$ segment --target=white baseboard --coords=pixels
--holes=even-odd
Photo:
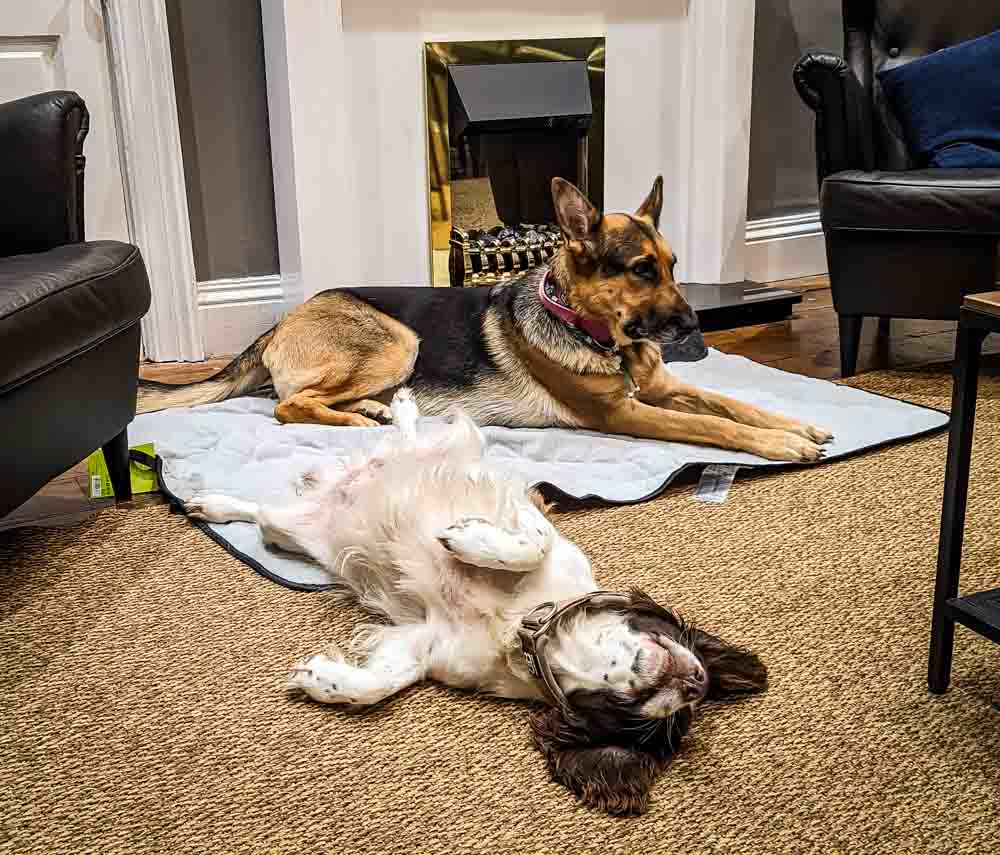
[[[237,354],[243,350],[257,337],[278,322],[287,310],[284,284],[281,275],[216,280],[197,283],[199,321],[206,358]]]
[[[767,282],[828,273],[824,238],[818,212],[809,213],[751,221],[747,223],[746,236],[746,278],[752,281]]]

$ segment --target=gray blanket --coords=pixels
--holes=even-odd
[[[280,425],[272,418],[273,400],[240,397],[223,403],[139,415],[130,429],[130,445],[152,441],[162,461],[162,486],[182,501],[200,492],[220,493],[258,502],[281,501],[290,497],[294,480],[321,458],[350,456],[355,450],[373,447],[381,433],[395,428],[335,428],[311,425]],[[687,466],[721,463],[758,467],[785,465],[747,454],[692,445],[561,429],[515,429],[486,427],[488,460],[573,498],[590,498],[612,503],[632,503],[653,497]],[[948,422],[946,413],[760,365],[743,358],[712,350],[700,363],[672,363],[668,369],[681,379],[832,430],[835,438],[826,452],[828,461],[868,448],[942,429]],[[330,583],[326,572],[308,561],[264,547],[251,523],[205,526],[213,537],[266,576],[294,588],[315,589]],[[421,429],[433,430],[435,419],[425,419]]]

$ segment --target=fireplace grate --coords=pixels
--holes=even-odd
[[[498,225],[486,230],[451,228],[449,266],[450,285],[454,287],[466,287],[493,284],[547,263],[563,243],[562,231],[555,224],[531,224],[523,223],[514,228]]]

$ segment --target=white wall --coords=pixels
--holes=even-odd
[[[749,68],[752,56],[753,1],[741,2],[735,13],[726,0],[695,0],[696,15],[689,15],[689,0],[580,0],[571,5],[555,0],[414,0],[403,7],[385,0],[265,0],[265,39],[284,37],[286,68],[268,66],[269,86],[285,74],[292,134],[288,164],[275,167],[293,173],[304,296],[342,284],[429,284],[430,276],[422,45],[428,41],[562,37],[605,35],[607,44],[605,197],[608,209],[633,209],[642,201],[656,174],[664,174],[666,187],[663,231],[676,246],[690,278],[718,282],[742,263],[750,77]],[[697,129],[709,129],[713,137],[704,148],[692,138]],[[709,234],[691,219],[693,207],[712,228]],[[704,181],[709,177],[717,198],[706,199]],[[693,98],[695,79],[706,96]],[[743,49],[727,51],[727,38]],[[735,86],[736,98],[725,96]]]

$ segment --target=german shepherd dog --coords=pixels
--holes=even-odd
[[[813,462],[821,459],[829,431],[677,381],[664,367],[662,346],[678,346],[698,335],[697,317],[679,293],[673,274],[677,257],[658,229],[662,200],[660,176],[635,214],[601,214],[574,185],[558,177],[552,183],[554,210],[566,241],[547,269],[500,285],[457,289],[418,287],[341,288],[321,292],[295,309],[217,375],[185,386],[140,381],[138,412],[219,401],[272,385],[278,399],[274,414],[278,422],[370,427],[392,419],[388,404],[395,390],[404,384],[412,389],[422,414],[439,415],[459,406],[479,424],[518,427],[573,427],[743,451],[776,461]]]

